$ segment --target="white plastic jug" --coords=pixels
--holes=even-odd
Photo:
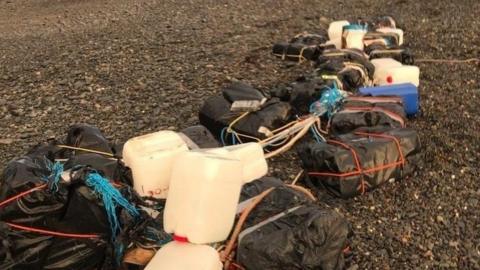
[[[420,71],[418,67],[409,65],[403,65],[399,62],[393,59],[389,58],[380,58],[371,60],[371,63],[375,66],[374,79],[374,85],[387,85],[392,84],[411,83],[418,87],[419,83],[419,79]]]
[[[397,45],[402,45],[404,40],[403,38],[404,34],[403,30],[398,28],[383,27],[381,28],[377,28],[376,31],[384,33],[396,33],[394,34],[398,35],[398,40],[399,44]]]
[[[214,248],[207,245],[199,245],[187,243],[181,243],[174,241],[162,247],[154,256],[144,270],[221,270],[223,266],[218,253]]]
[[[350,24],[352,25],[347,25],[343,27],[342,40],[342,47],[345,48],[354,48],[359,49],[363,51],[364,47],[364,40],[363,42],[364,37],[367,32],[367,30],[366,26],[357,24]]]
[[[340,21],[335,21],[331,23],[330,24],[328,30],[328,35],[330,40],[329,43],[331,43],[335,45],[337,49],[341,49],[342,47],[342,39],[343,27],[350,24],[348,21],[344,20]]]
[[[204,244],[222,241],[227,238],[233,225],[237,205],[242,185],[266,174],[267,170],[266,162],[262,152],[260,158],[261,145],[254,143],[250,143],[230,147],[191,151],[180,154],[174,165],[170,187],[164,212],[164,231],[186,239],[191,243]]]
[[[234,156],[234,157],[242,162],[243,172],[243,183],[247,183],[251,181],[259,178],[265,175],[268,171],[268,166],[264,156],[264,152],[262,147],[257,143],[246,143],[244,144],[236,145],[219,148],[198,150],[209,152],[213,151],[215,152],[219,150]]]
[[[166,198],[172,171],[173,163],[177,155],[188,150],[187,145],[180,135],[172,131],[161,131],[129,139],[125,144],[123,150],[123,161],[132,171],[134,185],[134,189],[142,196],[152,196],[158,198]]]

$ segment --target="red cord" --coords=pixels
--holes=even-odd
[[[26,231],[39,233],[42,234],[61,237],[74,238],[98,238],[101,237],[97,234],[76,234],[64,233],[52,231],[36,228],[25,226],[20,225],[8,222],[4,222],[8,225],[13,228]]]
[[[79,234],[65,233],[52,231],[26,226],[16,224],[9,222],[5,222],[6,224],[15,229],[38,233],[48,235],[60,237],[75,238],[98,238],[101,236],[97,234]],[[47,183],[39,186],[35,187],[11,197],[1,202],[0,203],[0,208],[10,203],[27,195],[43,188],[47,187]]]
[[[399,140],[394,136],[389,135],[385,134],[372,133],[362,132],[355,132],[354,134],[361,136],[367,136],[380,138],[391,139],[395,144],[399,153],[399,160],[395,162],[386,164],[379,166],[367,169],[363,169],[360,164],[360,162],[356,152],[352,147],[346,144],[338,141],[331,140],[327,142],[339,145],[345,148],[351,152],[355,162],[356,170],[354,171],[342,173],[320,172],[311,172],[307,175],[316,176],[328,176],[342,178],[359,175],[362,176],[360,189],[363,194],[365,191],[365,183],[363,177],[364,174],[371,173],[384,170],[390,168],[394,168],[398,166],[404,166],[406,162],[401,147]]]
[[[45,184],[38,186],[31,189],[18,194],[5,200],[1,202],[0,203],[0,207],[2,207],[7,204],[11,202],[27,195],[35,191],[45,188],[47,185],[48,184]]]

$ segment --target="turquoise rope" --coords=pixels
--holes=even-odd
[[[108,180],[96,172],[92,172],[87,175],[86,180],[86,185],[93,189],[95,193],[101,196],[107,215],[110,224],[112,235],[113,240],[120,229],[118,218],[116,212],[116,207],[119,206],[123,207],[131,216],[139,218],[140,214],[136,208],[126,199],[122,195],[119,191],[110,184]]]
[[[43,177],[43,180],[47,182],[50,190],[56,192],[58,191],[58,184],[60,181],[64,168],[63,164],[59,162],[52,163],[50,160],[47,160],[47,168],[51,171],[50,175]]]

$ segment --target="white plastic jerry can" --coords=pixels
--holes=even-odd
[[[420,71],[417,66],[407,65],[403,65],[399,62],[393,59],[389,58],[380,58],[371,60],[371,63],[375,66],[374,79],[374,85],[386,85],[407,83],[411,83],[418,87],[419,83],[419,79]]]
[[[227,238],[232,228],[242,184],[246,183],[267,174],[267,166],[261,146],[255,142],[236,146],[230,147],[191,151],[183,153],[178,157],[174,165],[170,187],[164,212],[164,230],[191,243],[204,244],[222,241]]]
[[[129,139],[125,144],[123,150],[123,161],[132,171],[134,185],[134,189],[142,196],[152,196],[158,198],[166,198],[167,196],[172,169],[175,158],[181,153],[188,151],[188,146],[178,133],[171,131],[161,131]]]
[[[329,43],[334,44],[337,49],[341,49],[342,47],[342,39],[343,27],[350,24],[348,21],[344,20],[340,21],[337,21],[331,22],[328,29]]]
[[[397,35],[398,37],[398,45],[402,45],[404,40],[403,35],[404,37],[404,33],[402,29],[396,28],[384,27],[380,27],[382,28],[377,28],[376,31],[384,33],[393,33]]]
[[[199,245],[174,241],[172,241],[161,248],[154,256],[144,270],[221,270],[223,266],[218,253],[213,247],[206,245]]]
[[[264,152],[262,147],[257,143],[246,143],[244,144],[236,145],[219,148],[208,149],[198,150],[201,151],[210,152],[225,151],[225,153],[233,156],[238,159],[242,162],[243,172],[243,183],[247,183],[263,176],[268,172],[268,166],[264,156]]]
[[[344,48],[348,48],[350,49],[355,48],[363,51],[364,49],[364,37],[367,32],[367,30],[366,26],[358,24],[351,24],[343,27],[342,40],[342,47]]]

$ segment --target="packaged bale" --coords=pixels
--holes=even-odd
[[[252,141],[265,138],[269,136],[270,132],[288,123],[291,117],[291,107],[289,103],[280,101],[277,97],[268,99],[262,95],[263,99],[245,99],[245,96],[251,97],[251,87],[242,83],[236,83],[223,90],[223,96],[215,96],[207,99],[200,110],[199,115],[200,123],[204,126],[217,138],[221,140],[225,144],[234,144],[238,142]],[[226,96],[233,85],[238,90],[235,99],[230,95]],[[231,131],[235,132],[238,136],[233,136]],[[253,89],[259,93],[259,90]],[[244,91],[248,93],[243,94]]]
[[[405,110],[403,106],[403,102],[401,97],[367,97],[369,96],[361,97],[352,96],[344,99],[340,108],[334,113],[330,119],[328,127],[332,134],[343,134],[351,132],[358,128],[367,127],[402,128],[405,127],[406,119]]]
[[[65,141],[65,144],[70,146],[89,149],[103,152],[112,153],[112,148],[107,140],[102,133],[97,127],[85,124],[78,124],[70,127]]]
[[[362,51],[355,49],[342,49],[338,50],[334,50],[325,50],[321,56],[320,55],[316,62],[316,69],[315,74],[324,78],[334,76],[340,89],[347,91],[355,92],[360,86],[370,85],[374,75],[375,67],[368,60],[367,56]]]
[[[365,47],[365,52],[369,57],[370,60],[380,58],[391,58],[396,60],[400,62],[405,65],[414,65],[414,56],[412,52],[408,49],[401,46],[387,46],[383,44],[374,43]]]
[[[285,86],[276,88],[271,91],[272,97],[278,97],[281,101],[288,102],[292,107],[293,113],[297,115],[304,115],[309,113],[309,108],[312,103],[320,99],[321,95],[327,88],[326,82],[320,77],[310,76],[302,76],[295,81]]]
[[[183,133],[189,139],[199,148],[214,148],[222,146],[219,143],[212,134],[207,128],[201,125],[196,125],[194,126],[188,127],[180,131],[182,135]]]
[[[319,56],[325,47],[325,44],[327,40],[325,36],[314,34],[307,33],[303,33],[296,36],[288,42],[280,42],[273,45],[272,51],[275,56],[279,57],[283,60],[294,61],[301,62],[309,60],[313,61]]]
[[[325,189],[337,196],[345,198],[352,197],[373,189],[390,180],[399,180],[412,174],[421,161],[421,147],[419,137],[414,130],[405,128],[397,129],[361,129],[352,133],[338,136],[334,140],[330,140],[325,143],[312,142],[299,146],[298,153],[308,176],[305,180],[309,187],[316,190]]]
[[[344,250],[347,246],[351,231],[350,225],[345,218],[332,209],[314,204],[312,200],[305,194],[283,184],[280,180],[272,178],[263,178],[243,186],[241,199],[251,198],[272,187],[274,188],[253,210],[248,217],[238,238],[237,255],[237,263],[249,270],[260,269],[344,269]]]

